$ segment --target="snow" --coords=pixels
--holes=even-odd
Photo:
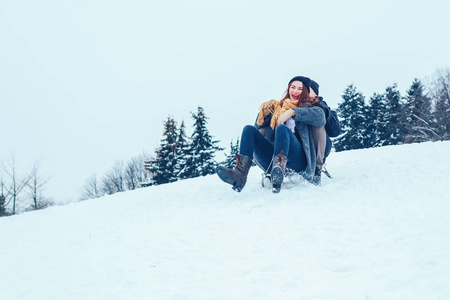
[[[2,300],[77,299],[371,299],[450,299],[450,226],[449,215],[450,142],[436,142],[332,153],[328,160],[327,168],[334,178],[323,178],[321,188],[299,181],[287,182],[279,194],[272,194],[270,188],[260,187],[261,171],[256,167],[251,169],[246,187],[240,194],[235,192],[214,175],[120,193],[105,197],[0,219],[0,287]]]

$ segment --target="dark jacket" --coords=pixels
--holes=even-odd
[[[340,135],[341,133],[341,128],[336,111],[331,110],[331,109],[324,100],[319,102],[314,105],[317,106],[323,109],[325,114],[326,122],[325,129],[329,137],[336,137]]]

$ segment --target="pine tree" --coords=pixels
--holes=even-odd
[[[177,132],[176,123],[172,117],[168,117],[166,122],[164,124],[164,130],[163,135],[164,137],[161,141],[161,145],[156,151],[156,158],[152,161],[151,165],[150,170],[153,174],[153,181],[157,184],[161,184],[173,182],[177,180],[176,166],[177,164]]]
[[[429,141],[435,139],[436,135],[432,121],[431,100],[424,92],[424,87],[419,79],[415,79],[412,84],[405,97],[406,102],[404,111],[406,120],[404,142],[408,143]]]
[[[230,155],[225,154],[226,158],[224,162],[220,163],[227,168],[233,168],[236,164],[236,155],[239,154],[239,139],[238,137],[235,145],[233,145],[233,140],[231,140],[230,145]]]
[[[384,142],[381,137],[386,130],[387,123],[386,118],[386,109],[385,98],[384,94],[375,93],[370,99],[367,114],[367,121],[366,136],[367,140],[365,144],[369,147],[377,147],[381,146]]]
[[[400,93],[397,88],[397,84],[393,84],[392,86],[388,86],[385,93],[386,105],[386,119],[387,123],[385,132],[381,136],[381,140],[383,140],[383,145],[396,145],[402,142],[403,138],[406,132],[405,126],[406,128],[405,119],[403,113],[403,105],[401,101],[401,97]]]
[[[177,156],[178,156],[177,160],[176,171],[178,179],[185,179],[189,178],[190,171],[188,166],[192,166],[192,157],[190,149],[190,144],[188,138],[186,134],[184,121],[182,121],[178,134],[177,139],[178,147]]]
[[[186,175],[190,178],[212,174],[214,174],[217,163],[214,159],[215,152],[223,149],[217,146],[218,141],[213,141],[212,137],[206,127],[207,122],[207,118],[202,107],[198,107],[197,114],[192,113],[192,117],[194,120],[194,131],[191,137],[190,154],[192,159],[186,169]]]
[[[339,105],[337,110],[339,115],[342,120],[340,121],[342,130],[342,134],[335,140],[334,144],[336,151],[341,151],[353,149],[360,149],[366,147],[366,120],[367,108],[365,104],[364,96],[359,92],[357,92],[355,85],[349,85],[342,96],[343,101]]]
[[[5,216],[7,215],[5,206],[6,202],[6,197],[4,195],[3,191],[4,185],[2,180],[1,185],[0,203],[0,217]]]
[[[6,198],[3,194],[0,194],[0,217],[3,216],[7,215],[6,214],[5,202]]]

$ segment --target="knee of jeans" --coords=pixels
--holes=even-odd
[[[251,125],[246,125],[243,129],[242,135],[245,135],[252,134],[258,130],[253,126]]]
[[[279,132],[288,132],[291,130],[284,124],[279,125],[276,129],[276,133]]]

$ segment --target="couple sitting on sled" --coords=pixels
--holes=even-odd
[[[286,169],[299,173],[313,184],[320,185],[324,162],[331,150],[331,142],[330,137],[337,137],[340,133],[340,127],[336,112],[331,110],[319,95],[319,84],[307,77],[299,76],[290,79],[285,96],[279,101],[273,99],[262,104],[254,126],[249,125],[245,126],[242,133],[239,153],[236,157],[236,165],[232,170],[221,166],[217,167],[217,173],[221,180],[232,185],[234,190],[240,192],[246,184],[247,176],[253,160],[270,176],[274,193],[280,192],[281,186],[286,174]]]

